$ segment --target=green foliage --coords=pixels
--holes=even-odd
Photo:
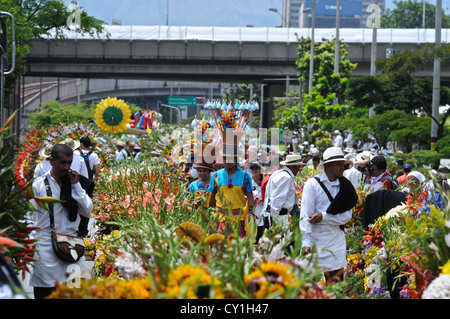
[[[67,6],[63,0],[25,0],[21,1],[13,0],[0,0],[0,6],[1,10],[11,13],[14,17],[15,21],[16,53],[16,67],[14,73],[6,78],[6,84],[5,97],[10,94],[17,80],[24,72],[24,66],[27,55],[29,51],[29,42],[31,39],[49,35],[51,31],[55,31],[57,39],[63,41],[64,37],[63,31],[68,29],[67,20],[71,14],[66,10]],[[103,28],[104,22],[88,15],[84,9],[80,7],[80,27],[75,30],[83,35],[87,34],[92,36],[99,35],[103,32]],[[5,99],[6,107],[9,99]],[[12,50],[10,46],[9,52]]]
[[[435,146],[437,152],[444,158],[450,158],[450,134],[448,134],[438,140]]]
[[[62,105],[55,101],[53,101],[42,105],[38,108],[38,112],[30,115],[30,126],[39,129],[43,129],[54,126],[56,127],[62,123],[66,125],[76,123],[88,123],[88,121],[94,117],[95,109],[95,105],[88,106],[82,103],[67,105]]]
[[[373,132],[376,132],[377,141],[383,145],[390,140],[396,142],[408,152],[412,151],[413,145],[417,144],[421,147],[427,147],[429,144],[429,137],[431,130],[431,119],[428,117],[421,117],[398,110],[392,110],[381,114],[377,114],[370,120],[370,127]]]
[[[418,151],[413,151],[409,153],[403,153],[399,154],[399,153],[393,154],[396,159],[400,158],[404,158],[404,163],[409,163],[413,168],[418,167],[430,167],[434,168],[439,166],[441,155],[437,151],[421,150],[416,150]]]
[[[10,127],[10,120],[14,117],[16,113],[6,121],[4,126],[0,128],[0,237],[6,237],[13,240],[18,244],[13,247],[7,247],[0,244],[0,252],[9,259],[18,271],[19,267],[17,265],[20,259],[17,254],[23,252],[24,246],[24,235],[28,233],[27,227],[28,223],[25,218],[26,214],[32,209],[23,187],[28,185],[19,185],[16,179],[13,168],[15,159],[15,147],[13,137],[15,135],[9,135],[8,131]]]
[[[328,92],[336,92],[335,83],[336,85],[336,79],[330,76],[334,73],[334,56],[335,40],[322,39],[321,43],[315,43],[314,48],[314,61],[313,84],[318,84],[319,78],[326,77],[326,81],[322,81],[322,85],[325,85]],[[308,83],[311,52],[311,38],[298,38],[298,58],[296,62],[299,79],[304,83]],[[348,54],[347,50],[348,44],[340,42],[339,49],[340,53],[339,66],[339,72],[343,78],[350,76],[353,69],[356,68],[357,63],[351,63],[347,56]]]
[[[393,0],[396,7],[395,9],[387,9],[385,13],[381,18],[381,28],[423,28],[423,2],[415,0],[397,1]],[[425,28],[435,28],[435,18],[436,6],[426,1],[425,4]],[[450,28],[450,16],[443,11],[442,14],[442,28]]]

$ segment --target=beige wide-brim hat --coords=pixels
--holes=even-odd
[[[39,156],[43,158],[49,158],[51,155],[52,147],[54,146],[50,145],[46,145],[44,148],[39,151]]]
[[[288,156],[287,154],[285,161],[281,161],[279,165],[288,166],[298,165],[305,166],[306,164],[307,163],[303,163],[302,158],[300,155],[290,154]]]
[[[356,157],[356,162],[357,162],[365,160],[371,160],[374,156],[371,152],[367,151],[363,151],[363,152],[357,154]]]
[[[60,142],[60,144],[64,144],[68,146],[73,150],[75,150],[79,148],[81,143],[78,141],[71,138],[66,138],[66,139]]]
[[[324,164],[332,162],[341,161],[342,161],[346,164],[348,164],[353,163],[349,160],[345,160],[343,152],[340,147],[328,147],[323,154],[323,162],[322,162],[317,166],[317,170],[324,170]]]

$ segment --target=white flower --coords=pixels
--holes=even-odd
[[[441,274],[441,275],[432,281],[427,287],[424,292],[422,296],[422,299],[450,299],[450,274]]]
[[[405,211],[404,210],[406,206],[407,205],[398,205],[390,210],[386,213],[385,218],[388,219],[394,217],[399,217],[399,215],[404,215]]]
[[[284,238],[283,240],[272,248],[271,252],[267,255],[266,260],[267,261],[277,262],[279,260],[285,258],[284,249],[283,251],[284,245]]]
[[[446,220],[444,224],[447,228],[450,228],[450,219],[448,220]]]
[[[115,259],[115,266],[118,270],[119,275],[120,275],[126,279],[130,279],[132,278],[145,276],[146,272],[142,265],[142,260],[138,256],[134,256],[128,252],[121,251],[121,255]]]
[[[450,247],[450,233],[448,233],[445,237],[444,235],[444,239],[448,247]]]

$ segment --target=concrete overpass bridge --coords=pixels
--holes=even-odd
[[[299,37],[311,37],[311,28],[252,28],[152,26],[107,26],[104,34],[97,38],[84,37],[73,32],[66,33],[67,40],[60,44],[51,38],[32,40],[26,66],[26,76],[42,76],[76,78],[132,79],[166,81],[180,81],[265,84],[264,97],[282,96],[289,85],[297,85],[297,72],[295,64],[297,57],[297,43]],[[433,29],[378,29],[377,34],[377,60],[386,58],[387,50],[419,49],[435,41]],[[359,64],[352,76],[370,75],[372,29],[340,29],[340,40],[348,45],[348,59]],[[332,39],[335,35],[335,29],[327,29],[315,28],[315,42],[320,42],[323,38]],[[444,83],[450,83],[450,68],[441,68],[441,78]],[[431,64],[417,74],[423,77],[432,77],[433,65]],[[443,29],[441,37],[443,43],[450,41],[450,29]],[[268,109],[272,106],[269,101]]]
[[[295,64],[297,57],[297,37],[310,37],[311,30],[307,28],[255,28],[144,26],[107,26],[106,30],[110,35],[109,39],[106,33],[95,39],[74,33],[66,33],[67,39],[64,43],[58,43],[50,38],[32,40],[26,66],[26,75],[39,76],[53,76],[87,78],[123,78],[188,81],[204,81],[255,83],[265,83],[267,78],[286,77],[296,78],[297,74]],[[394,49],[400,51],[407,49],[417,49],[435,41],[433,29],[378,29],[377,34],[377,59],[386,58],[386,49]],[[372,29],[340,29],[341,41],[348,44],[348,59],[359,64],[353,76],[368,75],[369,70],[372,41]],[[315,41],[320,42],[323,38],[332,39],[335,35],[335,29],[315,28]],[[442,34],[442,42],[450,42],[450,29],[443,29]],[[432,76],[432,67],[424,70],[418,76]],[[450,78],[450,70],[442,70],[442,78]]]

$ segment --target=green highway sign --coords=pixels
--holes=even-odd
[[[169,96],[168,99],[168,104],[172,106],[197,106],[197,99],[196,97],[188,96]]]

